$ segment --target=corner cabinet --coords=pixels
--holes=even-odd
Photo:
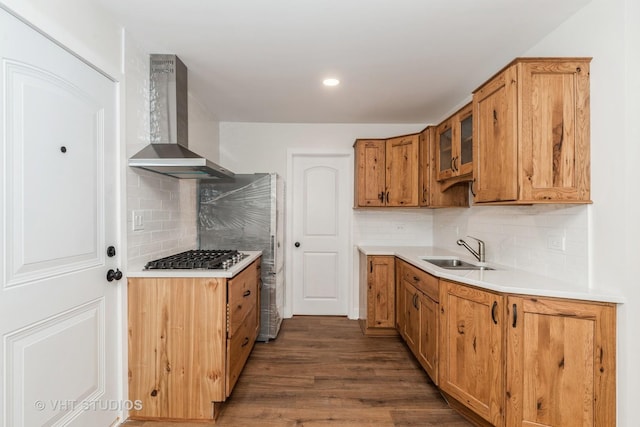
[[[590,133],[589,76],[590,58],[517,58],[473,93],[473,147],[474,203],[481,204],[585,203],[590,203]]]
[[[230,395],[251,352],[259,331],[260,301],[260,258],[233,278],[175,277],[128,278],[128,296],[129,400],[142,402],[142,409],[130,411],[130,419],[202,421],[215,419],[219,414],[220,406]]]
[[[470,181],[472,176],[473,168],[473,122],[472,105],[470,102],[447,119],[437,126],[436,137],[436,145],[437,153],[436,157],[437,173],[437,179],[440,181],[447,181],[451,185],[463,181]]]
[[[395,278],[395,261],[394,256],[366,256],[361,253],[360,258],[360,325],[364,335],[397,335],[395,327],[396,319]]]
[[[418,191],[419,185],[419,140],[418,133],[384,140],[369,140],[359,139],[354,143],[355,155],[355,207],[375,207],[384,206],[407,207],[419,207]]]

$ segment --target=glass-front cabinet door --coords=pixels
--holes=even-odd
[[[457,171],[457,175],[464,175],[472,173],[473,163],[472,165],[473,155],[473,141],[472,130],[473,126],[472,105],[470,104],[458,113],[459,139],[460,149],[458,158],[454,163],[454,167]]]
[[[472,108],[472,104],[470,103],[461,109],[437,126],[437,144],[438,152],[436,157],[438,174],[436,179],[443,181],[453,178],[471,177],[473,169],[473,140],[472,131],[473,127]],[[456,179],[456,182],[463,181],[465,179]]]
[[[451,121],[448,120],[440,125],[437,130],[438,140],[438,153],[437,160],[438,180],[443,180],[453,176],[453,157],[454,159],[453,151],[453,130],[451,125]]]

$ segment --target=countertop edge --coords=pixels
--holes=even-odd
[[[395,256],[424,271],[439,278],[479,287],[488,290],[508,294],[540,296],[590,301],[594,302],[623,304],[627,301],[623,296],[607,290],[578,288],[566,282],[517,269],[492,263],[487,264],[497,269],[490,271],[466,270],[447,270],[436,266],[420,259],[424,256],[454,256],[470,262],[476,262],[476,260],[442,248],[426,246],[395,246],[355,245],[359,252],[367,256]]]

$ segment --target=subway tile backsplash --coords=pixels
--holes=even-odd
[[[379,208],[381,209],[354,210],[353,223],[353,237],[355,244],[366,245],[405,245],[430,246],[433,242],[432,238],[433,216],[431,210],[423,209],[395,209]]]
[[[150,172],[129,170],[127,178],[127,224],[128,254],[129,268],[137,269],[143,267],[148,261],[195,248],[197,244],[196,209],[196,180],[181,180],[171,177],[167,177]],[[133,211],[143,216],[144,230],[133,231]]]
[[[486,261],[497,263],[573,283],[579,286],[588,287],[588,205],[535,205],[533,206],[480,206],[467,209],[443,209],[434,211],[433,228],[433,242],[435,246],[443,247],[462,254],[469,254],[466,250],[456,244],[457,239],[473,236],[486,241]]]

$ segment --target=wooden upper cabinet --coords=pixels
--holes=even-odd
[[[355,141],[355,207],[394,206],[404,207],[409,206],[415,207],[419,206],[419,138],[418,134],[410,135],[383,140],[368,140],[360,139]]]
[[[590,131],[589,74],[590,58],[517,58],[473,93],[473,165],[475,203],[529,204],[536,203],[590,203]]]
[[[355,184],[355,191],[356,197],[355,204],[357,207],[378,206],[385,206],[385,201],[384,197],[385,193],[386,171],[386,140],[357,140],[354,146],[355,150],[355,171],[356,175]]]
[[[467,183],[462,183],[458,185],[448,186],[438,180],[437,173],[437,164],[436,157],[437,153],[436,142],[436,126],[428,126],[419,134],[420,152],[420,198],[419,202],[420,206],[436,208],[445,207],[469,207],[469,191]]]
[[[506,426],[616,426],[615,379],[616,312],[614,304],[608,304],[534,297],[509,296],[507,307],[509,311],[507,330]]]
[[[469,103],[437,126],[436,137],[436,151],[437,179],[440,181],[450,181],[450,184],[463,181],[468,181],[471,179],[473,170],[473,123],[472,104]]]
[[[387,206],[418,206],[419,162],[419,138],[418,134],[414,134],[401,137],[391,138],[386,141],[386,187],[385,200]]]

